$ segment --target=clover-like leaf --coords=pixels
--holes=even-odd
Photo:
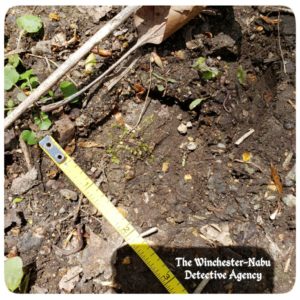
[[[192,110],[199,105],[205,100],[208,98],[198,98],[194,100],[190,103],[189,108],[191,110]]]
[[[33,131],[29,130],[23,130],[21,134],[21,138],[29,145],[34,145],[38,143],[38,140],[35,133]]]
[[[62,81],[59,86],[62,93],[64,97],[65,98],[66,98],[72,95],[78,91],[76,87],[72,82],[68,81]],[[79,100],[76,98],[71,102],[73,103]]]
[[[22,280],[24,274],[23,271],[23,263],[21,258],[17,256],[16,257],[8,258],[4,263],[4,268],[5,282],[8,289],[13,292],[14,291],[18,288]]]
[[[16,68],[19,64],[20,60],[20,58],[18,54],[13,54],[9,56],[8,59],[8,63],[14,67]]]
[[[38,17],[33,15],[23,15],[25,16],[18,17],[16,21],[19,28],[20,28],[23,30],[28,33],[36,33],[42,28],[43,24],[41,18]]]
[[[34,119],[35,124],[39,127],[40,130],[47,130],[51,127],[52,123],[48,116],[45,112],[41,112],[39,117],[36,116]]]
[[[15,67],[9,64],[7,64],[4,68],[4,88],[5,90],[9,90],[16,84],[19,79],[19,74],[16,70]]]

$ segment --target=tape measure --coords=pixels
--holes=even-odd
[[[73,183],[87,198],[102,214],[106,219],[118,232],[140,257],[162,284],[166,288],[169,293],[188,293],[172,272],[164,263],[156,253],[139,234],[136,230],[118,210],[94,183],[84,172],[65,152],[51,136],[45,136],[39,143],[40,146],[44,151],[65,174]]]

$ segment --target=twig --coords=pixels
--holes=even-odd
[[[86,86],[79,91],[72,95],[66,98],[65,99],[52,104],[46,105],[41,107],[41,111],[48,112],[58,108],[61,106],[65,105],[70,102],[74,99],[81,95],[91,87],[102,80],[105,77],[112,71],[124,60],[139,47],[144,44],[144,40],[140,40],[116,62],[111,66],[103,73],[98,77]]]
[[[19,34],[17,42],[16,49],[17,51],[20,47],[20,43],[23,36],[25,32],[24,30],[21,30]]]
[[[20,146],[22,151],[24,155],[24,157],[28,171],[32,169],[33,165],[32,164],[30,155],[27,145],[24,140],[23,140],[21,136],[19,139]]]
[[[242,160],[236,159],[234,159],[234,162],[242,163],[251,165],[256,168],[262,173],[263,173],[262,168],[256,164],[250,161],[246,162]]]
[[[289,99],[287,102],[295,109],[293,110],[296,110],[296,106],[293,102],[293,101]]]
[[[36,89],[17,107],[15,108],[13,112],[6,117],[4,121],[4,130],[8,127],[16,120],[21,116],[24,111],[34,103],[46,92],[67,73],[70,69],[76,65],[81,58],[91,51],[91,49],[97,45],[100,41],[108,35],[127,19],[127,18],[139,8],[139,6],[127,6],[117,15],[113,19],[108,22],[102,27],[85,43],[76,51],[57,69]]]
[[[235,143],[235,145],[239,145],[247,138],[252,134],[256,131],[255,130],[251,128],[250,130],[238,139]]]
[[[283,70],[285,74],[287,73],[286,68],[286,67],[285,63],[282,49],[281,45],[280,30],[279,26],[280,20],[280,12],[278,12],[278,21],[277,25],[278,37],[278,44],[279,48],[282,61],[283,65]]]
[[[153,227],[141,233],[140,236],[144,238],[145,237],[149,236],[157,232],[158,232],[158,228],[157,227]],[[121,247],[122,245],[122,247],[128,244],[127,242],[123,242],[125,243],[122,243]]]
[[[137,128],[141,121],[150,103],[151,99],[149,96],[150,91],[152,82],[152,70],[153,72],[151,61],[150,59],[150,75],[149,84],[147,92],[145,99],[144,105],[138,119],[137,123],[131,128],[130,132],[131,132]]]
[[[206,286],[210,280],[209,278],[204,278],[196,288],[193,293],[196,294],[200,294]]]
[[[51,72],[51,69],[49,63],[50,62],[57,68],[59,68],[59,65],[54,61],[45,56],[46,57],[33,54],[27,54],[30,56],[38,58],[43,59],[45,60],[48,66],[49,71]],[[66,76],[72,83],[74,83],[75,86],[78,86],[78,82],[77,84],[67,73]]]

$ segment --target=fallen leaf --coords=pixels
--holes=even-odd
[[[281,20],[277,18],[278,19],[273,19],[267,16],[261,15],[260,14],[260,18],[266,23],[270,25],[276,25],[281,22]]]
[[[256,29],[257,32],[262,32],[264,30],[263,26],[257,26]]]
[[[94,141],[79,141],[77,145],[82,148],[103,148],[104,146]]]
[[[69,143],[67,145],[64,149],[65,151],[68,155],[72,155],[74,153],[76,146],[75,139],[71,139],[73,140]]]
[[[205,238],[209,241],[214,242],[218,242],[222,245],[227,246],[233,245],[233,243],[229,230],[229,224],[225,223],[220,225],[214,224],[204,225],[200,230],[200,231]]]
[[[192,180],[192,176],[190,174],[186,174],[184,177],[185,182],[191,181]]]
[[[162,69],[164,68],[163,65],[162,61],[159,55],[155,52],[151,52],[151,62],[155,62],[156,65]]]
[[[59,21],[60,19],[60,18],[59,14],[55,12],[50,12],[48,16],[51,21]]]
[[[123,126],[121,127],[125,126],[125,121],[121,113],[119,112],[117,112],[114,116],[116,121],[118,125]]]
[[[184,25],[199,14],[204,8],[204,6],[142,6],[136,13],[134,17],[134,23],[137,28],[139,36],[143,43],[148,43],[159,44]]]
[[[131,264],[131,260],[130,256],[125,256],[127,257],[123,258],[122,262],[120,262],[124,265],[128,265]]]
[[[98,48],[98,54],[103,57],[110,57],[112,56],[112,52],[111,50],[101,49],[103,48]]]
[[[138,95],[143,95],[145,93],[146,89],[139,83],[135,83],[133,86],[134,89]]]
[[[243,161],[246,162],[250,161],[251,157],[252,156],[250,152],[247,151],[243,153],[242,156]]]
[[[169,169],[169,162],[164,162],[162,165],[162,172],[167,173]]]
[[[271,167],[270,165],[271,171],[271,176],[274,183],[276,187],[279,194],[282,194],[283,190],[283,189],[280,177],[277,170],[275,166],[271,163]]]
[[[59,283],[59,288],[68,292],[71,292],[74,288],[76,284],[79,280],[80,279],[79,274],[83,271],[82,267],[78,266],[75,266],[68,270],[68,271],[61,279]]]

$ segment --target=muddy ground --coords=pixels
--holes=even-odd
[[[33,121],[34,114],[39,112],[42,101],[26,112],[5,134],[5,255],[19,255],[23,261],[29,285],[22,291],[29,293],[89,293],[166,292],[132,250],[122,244],[122,240],[92,206],[42,152],[37,145],[28,147],[34,174],[26,179],[27,189],[22,186],[25,180],[15,181],[28,171],[18,139],[22,129],[33,129],[40,137],[51,133],[135,227],[141,232],[157,226],[158,232],[146,238],[154,247],[188,290],[192,293],[201,280],[184,280],[183,270],[176,267],[175,257],[184,256],[192,258],[198,256],[232,258],[263,257],[272,261],[272,266],[263,270],[264,278],[261,282],[247,280],[242,283],[232,280],[210,280],[202,292],[237,293],[241,292],[278,293],[289,291],[293,286],[295,278],[295,140],[295,17],[287,8],[269,7],[210,7],[159,46],[147,45],[137,52],[138,63],[109,91],[99,84],[79,101],[49,113],[53,126],[47,131],[40,132]],[[14,7],[8,11],[5,21],[5,53],[15,49],[19,32],[16,26],[16,18],[26,13],[40,16],[43,21],[43,32],[34,36],[26,36],[22,39],[20,55],[24,69],[32,68],[41,83],[56,66],[47,63],[46,57],[59,64],[118,12],[118,7],[106,12],[88,7]],[[110,57],[97,56],[96,71],[91,75],[84,75],[84,59],[68,75],[81,87],[98,75],[128,50],[138,38],[131,18],[115,32],[101,43],[100,48],[113,51]],[[200,72],[191,67],[199,56],[205,57],[208,65],[219,69],[219,76],[211,80],[202,80]],[[79,246],[74,230],[78,224],[83,225],[83,247],[75,254],[61,256],[53,245],[67,249]],[[53,37],[63,33],[67,41],[74,37],[74,29],[77,39],[61,48],[53,44]],[[149,60],[154,50],[162,60],[163,68]],[[242,83],[236,78],[239,65],[243,67],[247,75]],[[206,98],[199,106],[190,111],[189,104],[196,98]],[[151,100],[137,128],[132,131],[147,100]],[[275,182],[274,172],[278,174],[283,186],[283,193]],[[253,133],[238,145],[234,144],[252,128]],[[5,94],[7,100],[16,97],[17,90],[13,89]],[[16,197],[23,198],[20,203],[12,203]],[[56,13],[59,18],[49,18],[49,13]],[[64,243],[68,236],[72,238],[66,247]]]

